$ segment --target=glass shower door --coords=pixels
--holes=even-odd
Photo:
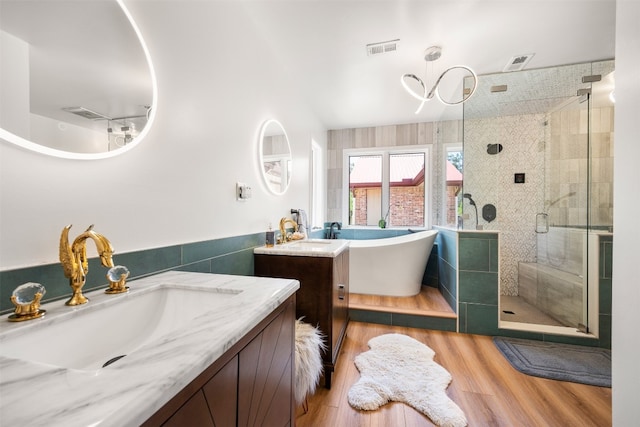
[[[569,98],[558,107],[548,113],[545,148],[544,197],[543,210],[536,215],[537,253],[535,307],[567,327],[573,327],[588,333],[588,319],[587,312],[589,300],[587,278],[590,179],[589,144],[589,94],[585,93],[580,96]]]
[[[587,247],[595,232],[612,232],[613,195],[613,100],[613,61],[597,62],[482,76],[477,94],[463,105],[464,167],[463,199],[464,230],[499,230],[499,317],[500,327],[526,330],[549,331],[559,334],[575,335],[577,329],[598,336],[598,268],[597,246]],[[486,206],[495,208],[496,215],[484,215]],[[475,206],[480,212],[475,218]]]

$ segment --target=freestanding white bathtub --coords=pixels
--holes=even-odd
[[[349,246],[349,292],[353,293],[392,296],[414,296],[420,292],[422,280],[437,232],[437,230],[428,230],[390,238],[363,240],[351,240]]]

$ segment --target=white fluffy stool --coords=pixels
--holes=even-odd
[[[320,351],[326,351],[326,346],[324,342],[323,337],[319,329],[307,323],[302,322],[300,318],[295,321],[295,388],[294,393],[297,405],[302,404],[306,414],[308,408],[306,402],[307,395],[314,392],[319,380],[323,366],[322,359]]]

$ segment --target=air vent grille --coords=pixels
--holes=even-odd
[[[504,68],[502,72],[508,72],[519,71],[523,69],[528,63],[534,55],[533,53],[530,54],[516,55],[511,58]]]
[[[366,45],[367,51],[367,56],[373,56],[397,51],[399,44],[400,39],[391,40],[382,42],[368,44]]]
[[[601,81],[602,77],[601,75],[591,75],[589,76],[583,76],[582,79],[582,83],[590,83],[597,82]]]
[[[66,107],[61,109],[63,110],[72,113],[90,120],[111,120],[111,118],[109,117],[91,110],[84,107]]]

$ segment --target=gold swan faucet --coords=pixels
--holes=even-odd
[[[71,287],[73,291],[72,297],[64,304],[72,306],[86,303],[88,300],[82,293],[82,289],[85,284],[88,271],[88,260],[86,254],[86,240],[90,238],[95,243],[102,265],[108,268],[114,267],[112,256],[114,251],[108,239],[104,236],[94,231],[92,225],[85,231],[75,238],[70,246],[68,236],[71,225],[67,225],[62,231],[60,239],[59,256],[64,271],[65,277],[69,278]]]
[[[286,243],[287,241],[292,240],[291,238],[291,234],[287,232],[287,224],[289,224],[293,227],[294,233],[298,231],[298,224],[294,221],[292,219],[286,218],[283,217],[280,221],[279,226],[279,231],[280,229],[282,243]]]

